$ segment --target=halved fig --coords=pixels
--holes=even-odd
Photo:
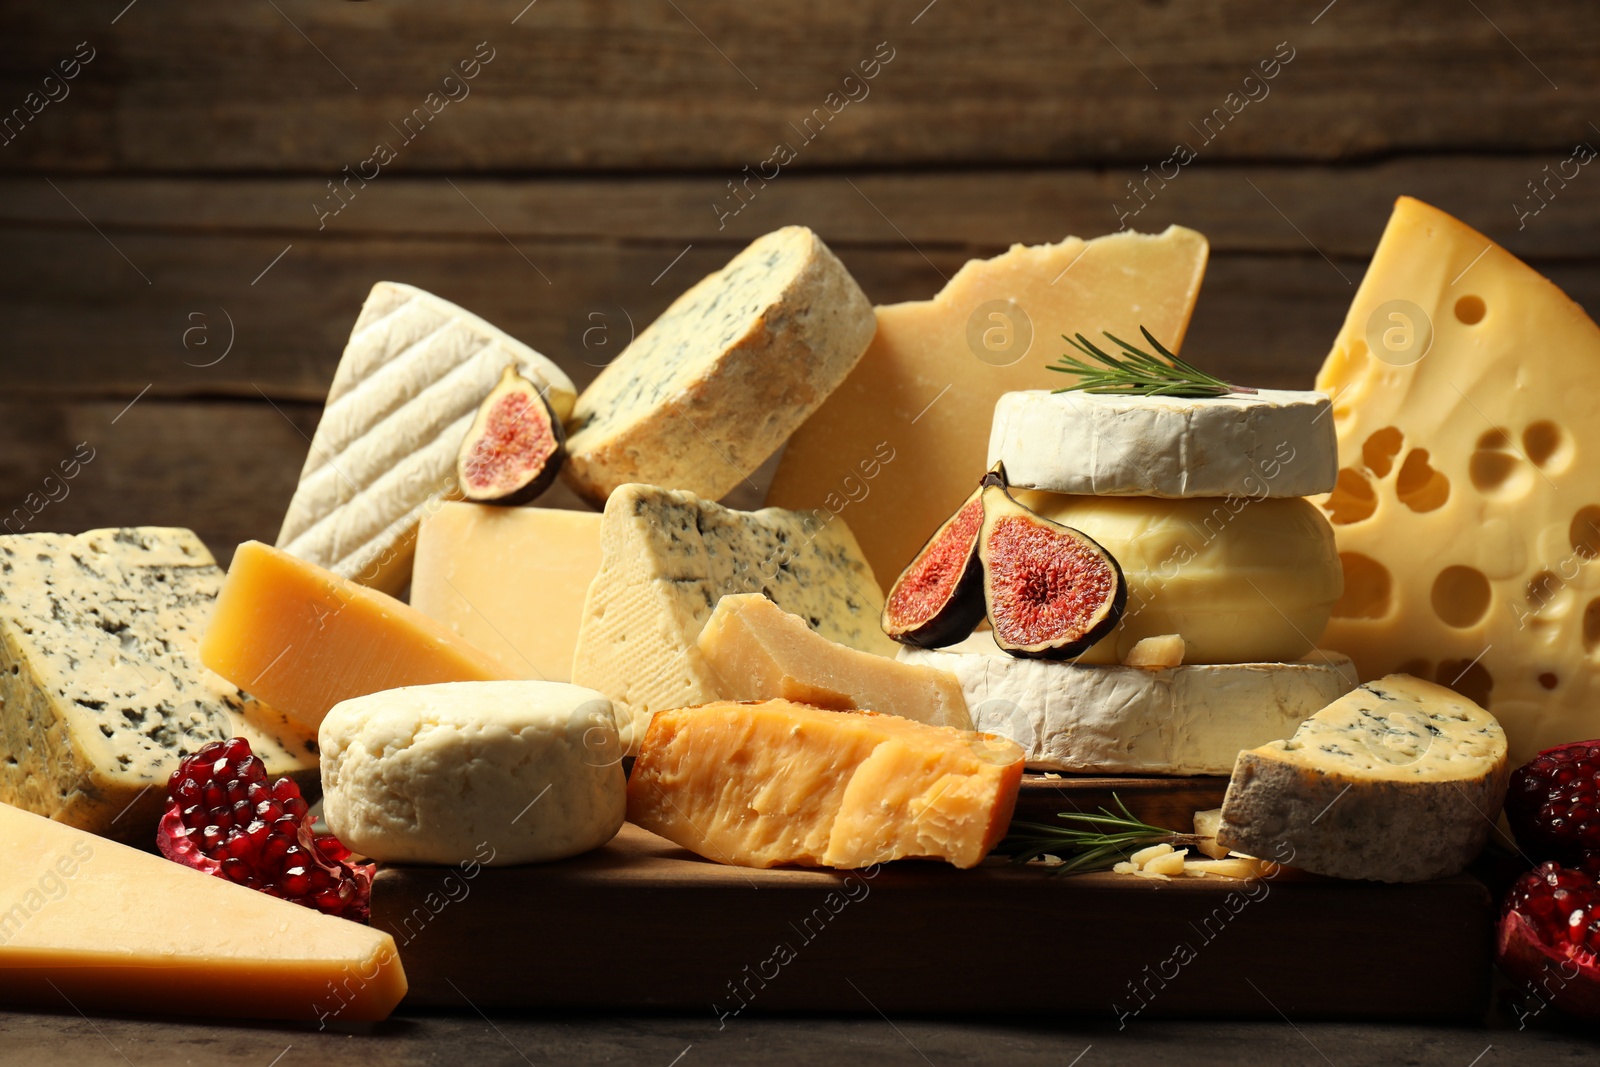
[[[977,547],[983,521],[983,482],[980,486],[933,535],[896,580],[887,597],[882,618],[883,632],[898,642],[923,647],[940,647],[963,639],[972,633],[984,615],[982,568],[978,558]]]
[[[1114,629],[1126,608],[1127,588],[1120,566],[1108,551],[1084,533],[1044,518],[1016,501],[1007,491],[1003,470],[996,466],[981,489],[984,520],[977,548],[983,571],[984,602],[997,645],[1014,656],[1063,660],[1085,652]]]
[[[482,503],[517,505],[534,499],[552,484],[564,456],[565,431],[536,384],[518,374],[515,365],[508,365],[499,381],[483,401],[460,446],[457,457],[457,478],[465,499]]]

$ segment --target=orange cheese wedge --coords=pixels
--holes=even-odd
[[[785,864],[857,869],[900,858],[939,858],[963,868],[978,864],[1006,832],[1015,805],[1023,767],[1023,751],[1009,740],[862,711],[829,711],[778,699],[759,702],[722,702],[656,713],[628,782],[628,819],[708,859],[741,866],[766,867]]]
[[[205,666],[283,713],[313,727],[341,700],[399,687],[446,682],[513,679],[517,673],[409,605],[258,541],[238,545],[200,649]]]
[[[408,987],[391,935],[292,903],[0,803],[0,1004],[45,1006],[66,1011],[106,1011],[330,1021],[377,1021],[388,1016]]]

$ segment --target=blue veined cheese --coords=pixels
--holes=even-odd
[[[681,295],[616,358],[579,397],[570,422],[564,477],[577,492],[598,506],[622,483],[642,482],[683,489],[713,500],[726,495],[775,451],[847,376],[869,345],[877,326],[872,306],[847,270],[821,240],[806,227],[789,226],[759,238],[726,265]]]
[[[774,508],[741,513],[686,492],[630,483],[611,494],[601,522],[601,566],[587,593],[572,668],[572,683],[601,691],[615,703],[623,741],[636,751],[652,712],[720,700],[717,677],[695,643],[722,595],[759,592],[830,640],[863,651],[893,657],[897,646],[880,631],[882,603],[880,588],[847,525],[836,517],[820,525],[810,515]]]
[[[1240,754],[1227,790],[1217,837],[1222,846],[1329,876],[1393,882],[1421,881],[1458,873],[1478,854],[1498,816],[1508,781],[1507,740],[1492,714],[1445,687],[1397,673],[1359,687],[1312,716],[1290,737]]]
[[[168,778],[180,758],[210,742],[240,735],[248,740],[270,776],[303,774],[314,780],[318,761],[314,734],[254,700],[200,664],[199,641],[224,576],[196,534],[179,528],[138,527],[97,530],[77,535],[42,533],[0,536],[0,801],[103,835],[149,844]]]
[[[571,380],[551,360],[470,312],[416,287],[379,281],[368,295],[339,363],[297,487],[277,539],[277,547],[355,581],[397,595],[409,581],[418,523],[434,501],[460,496],[455,483],[456,453],[475,413],[509,364],[540,387],[558,418],[570,415],[577,393]]]

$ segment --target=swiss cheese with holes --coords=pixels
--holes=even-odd
[[[1322,502],[1335,528],[1346,584],[1322,644],[1350,654],[1365,678],[1397,671],[1437,679],[1487,707],[1505,728],[1515,764],[1548,745],[1600,736],[1600,481],[1593,472],[1600,452],[1600,328],[1553,283],[1460,221],[1417,200],[1401,198],[1316,385],[1332,397],[1341,466],[1335,491]]]

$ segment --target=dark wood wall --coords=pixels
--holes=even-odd
[[[1582,141],[1600,148],[1600,11],[1591,0],[1418,0],[1271,0],[866,3],[697,0],[470,0],[448,4],[258,0],[232,4],[96,0],[70,4],[6,4],[0,19],[0,515],[22,513],[31,531],[138,522],[191,525],[226,559],[238,539],[275,536],[347,331],[370,284],[384,278],[420,284],[483,315],[565,364],[580,384],[679,291],[755,235],[791,221],[813,226],[879,302],[928,297],[963,260],[1025,243],[1184,223],[1211,238],[1212,261],[1186,351],[1236,381],[1305,387],[1328,348],[1396,195],[1412,193],[1457,214],[1544,270],[1586,307],[1600,307],[1600,168],[1586,166],[1563,185],[1546,180]],[[1160,171],[1182,144],[1195,158],[1136,198],[1128,186]],[[58,470],[83,441],[95,457],[68,482]]]

